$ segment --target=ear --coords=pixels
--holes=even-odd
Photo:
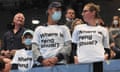
[[[47,10],[48,14],[51,14],[52,13],[52,9],[51,8]]]
[[[22,44],[24,44],[24,40],[25,40],[24,36],[21,37],[22,41]]]
[[[92,15],[95,16],[96,16],[96,11],[92,11]]]
[[[67,12],[65,15],[66,19],[67,17]]]

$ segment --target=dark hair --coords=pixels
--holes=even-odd
[[[73,8],[69,7],[67,8],[66,9],[65,14],[67,14],[68,10],[72,10],[75,11]]]
[[[25,39],[27,35],[28,37],[28,35],[32,37],[34,36],[29,33],[27,33],[24,35]]]

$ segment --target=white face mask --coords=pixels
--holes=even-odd
[[[114,20],[113,23],[114,25],[118,25],[118,20]]]

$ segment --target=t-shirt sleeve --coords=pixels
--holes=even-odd
[[[104,48],[110,48],[109,45],[109,34],[107,29],[104,30],[104,35],[103,42]]]
[[[19,52],[17,50],[12,60],[11,64],[18,64]]]
[[[78,31],[76,26],[72,34],[72,41],[73,43],[77,43],[79,39],[78,38]]]
[[[70,41],[71,41],[71,36],[70,31],[68,27],[64,26],[64,38],[65,42]]]
[[[40,27],[36,28],[33,36],[32,43],[35,43],[39,45],[40,33],[39,34],[40,29],[39,31],[40,28],[38,28]]]

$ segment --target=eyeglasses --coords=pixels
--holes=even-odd
[[[88,10],[83,10],[82,12],[84,13],[90,11]]]

